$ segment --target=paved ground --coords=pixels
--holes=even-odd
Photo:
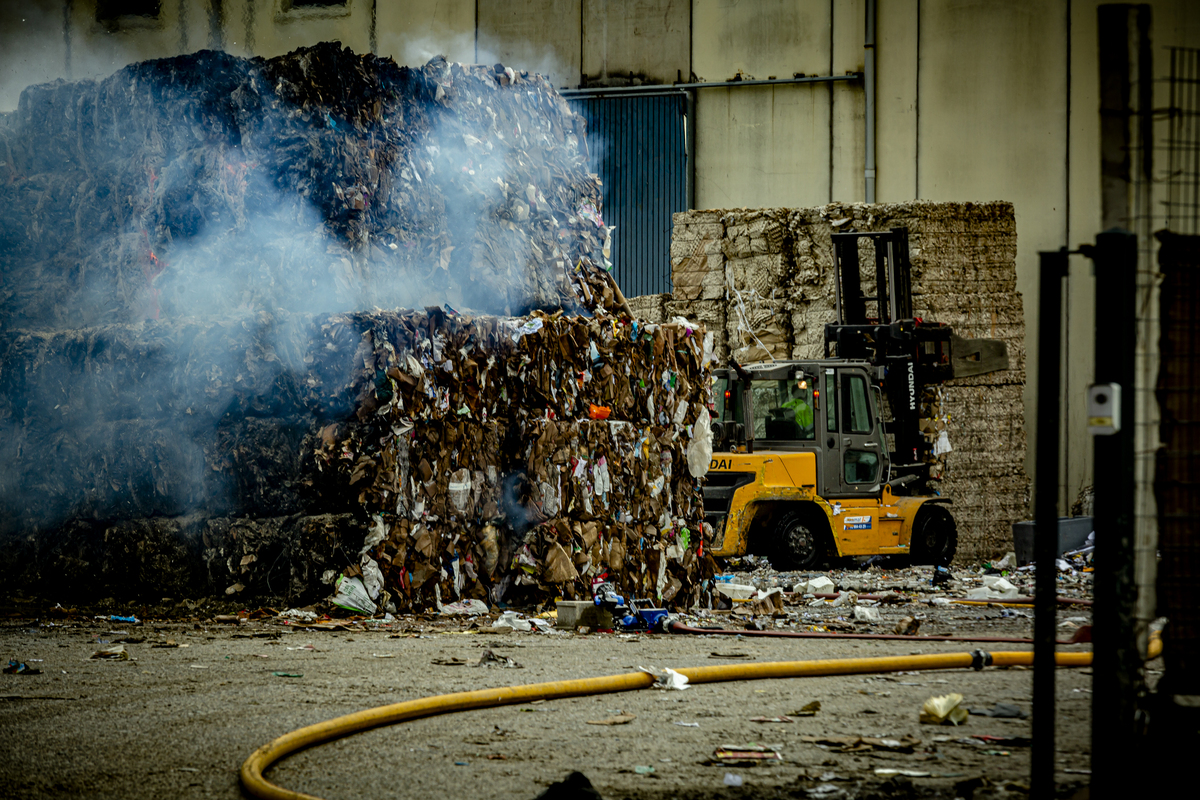
[[[0,629],[1,654],[43,671],[37,675],[0,675],[0,798],[113,797],[236,798],[238,766],[256,747],[292,729],[357,710],[445,692],[630,672],[641,666],[682,667],[749,662],[1028,648],[1022,645],[519,632],[467,629],[467,623],[417,617],[334,630],[300,629],[277,618],[230,624],[214,622],[211,608],[197,607],[191,618],[126,624],[95,619],[97,608],[55,617],[44,606],[11,604]],[[1028,737],[1030,721],[973,716],[959,729],[918,724],[918,711],[927,697],[959,691],[970,708],[989,708],[1000,701],[1031,710],[1031,670],[989,669],[709,684],[678,692],[651,690],[467,712],[375,730],[298,754],[269,771],[277,784],[326,798],[531,798],[575,769],[584,772],[604,798],[763,797],[970,796],[962,781],[986,780],[976,797],[1009,795],[1028,779],[1029,746],[989,744],[972,736]],[[1090,730],[1090,669],[1058,670],[1058,776],[1065,793],[1088,777]],[[882,607],[881,632],[915,609],[927,618],[921,633],[1030,636],[1031,620],[994,607],[938,607]],[[783,761],[769,766],[733,767],[710,763],[718,745],[753,743],[776,745]],[[854,751],[804,740],[811,737],[919,738],[911,754],[867,747]],[[804,628],[822,620],[834,626],[846,610],[797,607],[771,624]],[[523,664],[521,670],[452,665],[455,659],[474,664],[488,650]],[[797,711],[817,699],[821,711],[788,724],[750,721]],[[96,660],[89,656],[124,639],[129,660]],[[1088,619],[1087,611],[1064,611],[1064,633]],[[882,768],[930,774],[898,779],[875,773]],[[635,717],[625,725],[586,724],[620,714]],[[722,614],[703,622],[739,627],[745,622]],[[726,787],[726,774],[742,779],[742,788]]]

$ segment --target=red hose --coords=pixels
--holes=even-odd
[[[1008,604],[1032,605],[1036,602],[1034,597],[1016,597],[1012,598],[996,598],[994,602],[1002,602]],[[1059,604],[1070,605],[1082,605],[1089,606],[1093,605],[1093,601],[1089,599],[1059,597],[1055,598]],[[871,600],[876,601],[893,598],[895,595],[858,594],[858,598],[862,600]],[[819,593],[812,596],[821,599],[835,599],[841,595],[837,593]],[[785,591],[784,595],[794,595],[799,593]],[[956,598],[950,598],[952,602]]]
[[[835,632],[735,630],[698,628],[686,625],[677,621],[670,621],[667,626],[667,631],[671,633],[701,635],[730,635],[776,637],[781,638],[822,638],[845,639],[886,640],[899,640],[913,642],[991,642],[1033,644],[1034,639],[1011,637],[918,635],[841,633]],[[1070,641],[1057,641],[1061,645],[1085,643],[1091,641],[1091,626],[1081,626]]]

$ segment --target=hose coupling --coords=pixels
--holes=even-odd
[[[981,671],[984,667],[993,665],[993,659],[990,653],[983,650],[976,650],[971,652],[972,660],[972,668],[977,671]]]

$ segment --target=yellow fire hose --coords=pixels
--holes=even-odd
[[[456,712],[545,700],[638,690],[653,686],[654,677],[642,671],[611,676],[541,683],[438,695],[359,711],[292,731],[258,748],[241,766],[240,777],[244,788],[252,796],[266,800],[322,800],[311,795],[279,787],[263,778],[263,772],[276,762],[296,751],[366,730],[409,720]],[[998,666],[1032,666],[1033,651],[984,652],[754,663],[678,669],[693,684],[732,681],[879,673],[886,672]],[[1092,653],[1056,653],[1057,666],[1089,666],[1092,661]],[[1161,640],[1156,635],[1150,640],[1148,658],[1156,658],[1162,650]]]

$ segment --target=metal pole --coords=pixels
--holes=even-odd
[[[1095,383],[1121,386],[1120,431],[1111,435],[1099,435],[1094,437],[1095,551],[1093,636],[1092,785],[1105,787],[1106,796],[1120,797],[1125,791],[1135,791],[1135,773],[1127,762],[1136,745],[1135,713],[1141,671],[1135,624],[1137,589],[1135,579],[1134,520],[1135,462],[1134,456],[1137,236],[1128,230],[1112,229],[1099,234],[1092,252],[1095,278]]]
[[[687,209],[695,209],[696,142],[696,121],[695,117],[696,111],[695,93],[689,89],[686,93],[685,118],[686,176],[685,200]]]
[[[875,99],[876,89],[875,85],[876,31],[876,0],[867,0],[866,9],[864,66],[865,124],[865,203],[872,204],[876,202],[875,115]]]
[[[634,94],[658,94],[695,89],[720,88],[733,88],[751,86],[766,86],[836,82],[841,81],[855,82],[863,78],[862,74],[854,72],[845,75],[809,76],[781,79],[773,79],[663,84],[616,87],[601,87],[578,89],[557,89],[558,93],[565,97],[580,95],[591,95],[600,96]]]
[[[1065,249],[1040,253],[1040,283],[1038,330],[1036,485],[1034,551],[1036,570],[1031,780],[1032,798],[1049,800],[1055,796],[1055,735],[1056,713],[1055,680],[1056,622],[1056,561],[1058,554],[1058,466],[1061,400],[1060,378],[1062,282],[1067,273],[1068,257]]]

